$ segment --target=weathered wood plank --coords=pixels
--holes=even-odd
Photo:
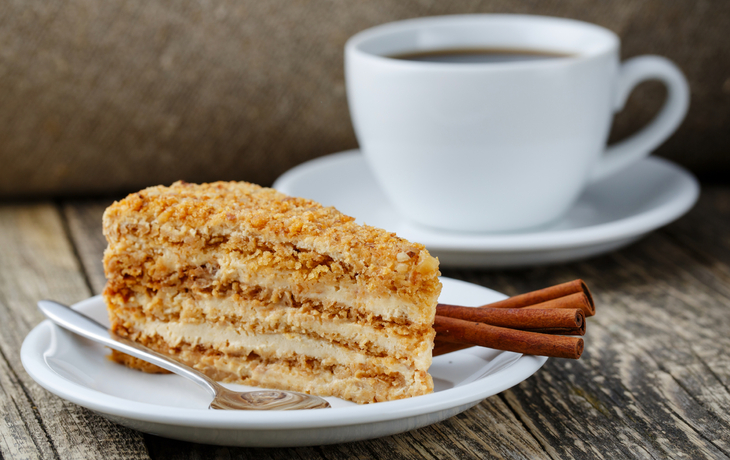
[[[730,289],[728,285],[730,206],[722,214],[717,203],[730,203],[730,190],[724,188],[708,194],[693,213],[678,222],[617,253],[576,264],[503,273],[467,272],[447,273],[511,293],[518,285],[524,291],[578,277],[584,278],[593,289],[599,309],[596,317],[589,320],[585,354],[578,362],[550,360],[538,374],[502,396],[554,458],[728,458],[730,454],[730,372],[730,338]]]
[[[33,409],[32,402],[29,398],[19,378],[11,367],[5,354],[1,352],[0,357],[0,412],[2,416],[0,423],[0,457],[13,458],[53,458],[58,456],[49,440],[44,435],[44,428],[39,422]]]
[[[99,199],[101,200],[75,201],[63,204],[63,214],[69,228],[71,238],[78,256],[81,262],[88,281],[94,294],[101,294],[105,284],[105,280],[102,261],[103,252],[107,244],[102,232],[102,216],[105,209],[114,201],[110,199]]]
[[[69,304],[81,300],[90,294],[63,227],[59,211],[50,203],[0,206],[0,327],[0,455],[10,458],[149,458],[141,437],[137,433],[114,424],[86,410],[52,395],[35,383],[24,370],[20,361],[19,350],[24,337],[42,318],[35,305],[38,299],[52,298]]]

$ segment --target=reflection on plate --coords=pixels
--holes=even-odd
[[[142,431],[185,441],[225,445],[281,447],[330,444],[367,439],[403,432],[438,422],[466,410],[485,398],[512,387],[530,376],[544,364],[547,358],[523,355],[477,347],[436,357],[429,372],[434,376],[435,390],[434,394],[396,401],[365,405],[358,405],[335,398],[325,398],[333,405],[332,409],[277,412],[207,410],[210,400],[205,390],[176,375],[151,375],[129,369],[107,360],[104,347],[62,329],[46,320],[33,329],[22,344],[21,357],[24,367],[34,380],[52,393],[96,412],[120,424]],[[444,287],[440,300],[447,303],[476,306],[502,299],[503,295],[483,287],[442,277]],[[108,325],[103,299],[97,296],[76,304],[74,308]],[[251,388],[238,385],[225,385],[240,390]]]
[[[357,149],[319,158],[300,165],[285,173],[274,183],[274,187],[286,194],[313,199],[327,206],[334,206],[343,213],[356,217],[357,221],[396,232],[401,237],[424,244],[433,255],[438,257],[442,266],[513,267],[562,262],[588,257],[617,249],[678,218],[690,209],[699,196],[699,184],[689,172],[669,161],[656,157],[648,157],[619,173],[589,186],[572,209],[558,221],[542,228],[518,233],[489,234],[477,233],[458,233],[432,229],[408,222],[394,209],[378,186],[363,157]]]

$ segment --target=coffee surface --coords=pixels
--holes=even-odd
[[[480,48],[478,49],[452,49],[407,53],[389,56],[390,58],[404,60],[420,62],[449,63],[498,63],[511,62],[534,61],[571,57],[571,54],[533,50]]]

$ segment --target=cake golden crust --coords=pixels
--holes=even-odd
[[[413,396],[431,391],[432,385],[428,370],[434,334],[432,327],[440,287],[438,263],[421,244],[411,243],[384,230],[356,224],[351,217],[307,199],[290,197],[273,190],[246,183],[225,182],[197,185],[178,182],[169,187],[151,187],[113,204],[104,214],[104,233],[109,243],[103,259],[108,282],[104,293],[114,331],[169,353],[210,374],[224,376],[226,380],[335,395],[363,403]],[[305,362],[324,372],[313,376],[292,364]],[[114,354],[112,358],[134,368],[153,369]],[[289,371],[310,382],[287,381]],[[351,376],[344,375],[346,366],[354,366]]]
[[[155,365],[140,359],[112,349],[108,359],[131,368],[139,370],[146,373],[157,374],[169,374],[170,372]]]
[[[112,205],[106,212],[104,218],[104,232],[110,243],[118,241],[125,232],[132,231],[143,233],[154,220],[159,226],[159,234],[146,237],[161,237],[177,244],[188,245],[195,249],[208,240],[222,237],[235,229],[245,235],[256,234],[258,239],[274,243],[291,243],[296,247],[331,256],[368,279],[367,289],[376,292],[386,289],[412,296],[424,289],[438,289],[439,283],[431,277],[438,269],[438,263],[419,243],[411,243],[389,232],[365,225],[356,224],[353,218],[311,200],[287,196],[277,191],[252,184],[236,182],[220,182],[198,185],[178,182],[169,187],[158,186],[146,189]],[[124,216],[137,215],[136,222],[125,221]],[[138,227],[134,229],[125,227],[125,223]],[[314,270],[323,270],[319,264]],[[316,271],[308,276],[317,276]]]

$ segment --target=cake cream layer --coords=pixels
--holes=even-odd
[[[379,357],[326,340],[295,333],[283,333],[249,334],[236,328],[229,326],[173,322],[145,321],[136,323],[130,328],[133,338],[158,336],[173,348],[186,344],[215,350],[228,355],[246,355],[253,353],[267,360],[293,359],[299,356],[314,359],[326,366],[344,363],[351,365],[366,365],[379,373],[394,373],[405,374],[415,371],[414,367],[408,361],[388,356]]]
[[[163,243],[150,242],[133,236],[129,236],[122,241],[109,247],[106,261],[108,275],[111,282],[122,281],[132,276],[141,278],[140,284],[165,286],[181,284],[187,288],[215,287],[236,283],[252,286],[265,286],[276,289],[289,290],[317,301],[332,301],[370,312],[386,319],[400,319],[416,323],[431,323],[432,318],[423,311],[424,299],[403,297],[392,292],[372,291],[364,278],[350,272],[341,264],[330,260],[325,263],[312,263],[308,267],[290,253],[302,255],[291,247],[275,247],[271,251],[255,249],[243,253],[240,249],[244,245],[226,244],[191,253],[187,248]]]
[[[432,328],[424,326],[420,329],[371,318],[364,321],[345,310],[334,310],[318,305],[305,304],[291,307],[290,296],[278,294],[261,295],[261,299],[245,298],[236,294],[219,298],[208,292],[180,292],[170,287],[157,292],[144,289],[128,291],[126,295],[106,293],[112,320],[135,325],[152,322],[173,324],[214,325],[235,330],[239,334],[260,335],[264,337],[277,333],[306,336],[335,343],[351,349],[360,350],[369,355],[388,355],[408,362],[417,368],[428,369],[431,363],[431,343],[435,334]]]
[[[316,360],[300,357],[290,359],[268,360],[254,354],[246,356],[230,356],[213,349],[183,343],[174,348],[165,343],[159,336],[153,337],[139,337],[135,340],[160,352],[173,356],[218,381],[270,388],[290,390],[325,396],[335,396],[361,404],[386,401],[428,394],[434,390],[431,376],[426,371],[418,370],[402,374],[393,372],[381,373],[367,364],[344,364],[324,365]],[[143,362],[121,354],[111,357],[135,368],[145,366]]]

